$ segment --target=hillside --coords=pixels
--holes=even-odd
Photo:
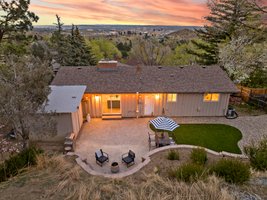
[[[253,186],[249,185],[239,186],[229,185],[213,176],[208,178],[207,181],[199,181],[192,184],[188,184],[163,177],[159,167],[155,164],[158,160],[162,160],[166,153],[162,153],[153,158],[152,163],[136,174],[126,178],[116,180],[99,177],[94,177],[84,172],[75,162],[74,157],[65,159],[63,156],[43,157],[39,157],[37,167],[32,168],[27,172],[22,173],[18,176],[13,178],[6,182],[0,184],[0,199],[18,199],[22,200],[35,199],[53,199],[57,200],[66,199],[126,199],[147,199],[160,200],[164,199],[169,200],[178,199],[185,200],[190,198],[192,200],[221,200],[244,199],[252,199],[255,195],[249,196],[255,193],[266,198],[267,186]]]
[[[191,40],[197,38],[197,36],[194,30],[192,29],[182,29],[177,31],[176,31],[169,34],[168,36],[178,38],[181,40]]]

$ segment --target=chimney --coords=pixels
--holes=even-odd
[[[140,73],[142,70],[142,68],[140,64],[139,63],[136,67],[136,74]]]
[[[99,61],[97,66],[98,70],[103,71],[115,71],[117,70],[118,62],[113,60],[108,61],[104,60],[100,60],[102,61]]]

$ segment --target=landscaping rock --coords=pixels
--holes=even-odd
[[[262,200],[262,198],[255,194],[251,194],[251,193],[246,192],[244,193],[239,196],[240,200]]]
[[[267,186],[267,177],[257,177],[259,178],[255,178],[250,181],[250,184],[255,185]]]

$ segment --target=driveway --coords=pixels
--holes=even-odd
[[[120,171],[126,171],[127,169],[125,165],[121,163],[121,155],[128,152],[130,150],[134,151],[136,155],[136,165],[141,162],[142,156],[146,154],[149,150],[148,141],[148,136],[147,134],[149,130],[147,126],[149,119],[147,118],[134,119],[112,120],[104,120],[96,118],[93,118],[90,123],[85,123],[83,126],[79,136],[76,143],[76,153],[80,154],[83,158],[87,158],[90,167],[97,171],[104,173],[110,173],[110,163],[114,161],[119,162],[120,166]],[[103,151],[109,154],[110,162],[105,164],[101,167],[95,163],[95,156],[94,152],[99,149],[103,149]],[[129,167],[131,168],[135,166]]]

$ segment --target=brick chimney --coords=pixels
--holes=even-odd
[[[118,62],[113,60],[108,61],[104,60],[100,60],[102,61],[99,61],[97,66],[98,70],[103,71],[113,71],[117,70]]]

